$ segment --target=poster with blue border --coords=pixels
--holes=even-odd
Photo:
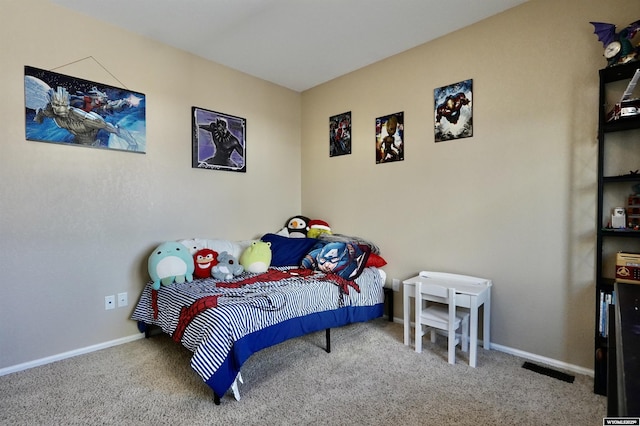
[[[146,153],[146,96],[141,93],[33,67],[25,66],[24,84],[25,90],[25,130],[26,140],[142,153]]]

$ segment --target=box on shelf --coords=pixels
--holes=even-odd
[[[628,196],[628,200],[627,204],[629,207],[634,206],[639,209],[640,209],[640,194],[632,194]]]
[[[640,253],[634,253],[618,252],[616,258],[616,270],[615,277],[617,282],[627,283],[640,284]]]

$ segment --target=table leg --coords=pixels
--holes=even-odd
[[[469,345],[470,343],[469,356],[469,365],[474,368],[476,367],[477,351],[478,325],[478,302],[476,297],[470,297],[470,338]]]
[[[490,321],[491,299],[491,289],[489,286],[486,299],[484,303],[483,330],[483,343],[484,349],[490,350],[491,346],[490,341]]]
[[[404,337],[404,345],[410,345],[410,309],[409,290],[408,285],[403,285],[403,315]]]

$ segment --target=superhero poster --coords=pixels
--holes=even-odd
[[[192,168],[198,168],[242,172],[246,172],[246,119],[196,107],[192,107]]]
[[[351,154],[351,111],[330,117],[329,122],[329,149],[330,157],[339,156],[349,154]]]
[[[396,113],[380,117],[376,119],[376,164],[400,161],[404,161],[404,112],[398,112]]]
[[[144,94],[132,91],[28,66],[25,66],[24,86],[25,94],[26,140],[144,153],[146,152],[146,98]]]
[[[473,136],[472,105],[472,78],[450,85],[434,89],[435,142],[438,142],[469,137]]]

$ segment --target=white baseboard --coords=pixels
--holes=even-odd
[[[586,375],[594,378],[594,370],[560,361],[550,358],[527,352],[501,345],[491,343],[491,349],[493,349],[523,358],[560,369],[578,374]]]
[[[43,365],[84,354],[134,341],[145,337],[144,333],[138,333],[138,334],[94,345],[55,355],[24,363],[0,369],[0,376],[1,376]]]
[[[535,354],[505,346],[494,343],[490,344],[492,350],[495,350],[519,357],[542,364],[578,374],[586,375],[594,378],[594,370],[560,361],[550,358]],[[401,324],[405,323],[402,319],[394,317],[394,322]],[[479,346],[483,345],[483,341],[478,339],[478,344]]]
[[[0,369],[0,376],[5,375],[43,365],[69,358],[137,340],[144,338],[144,334],[140,333],[135,335],[130,336],[67,352],[36,360],[21,364]],[[506,353],[574,373],[594,377],[594,370],[567,363],[550,358],[493,343],[491,343],[491,349]],[[402,324],[402,319],[394,318],[394,322]],[[483,344],[480,339],[479,344]]]

